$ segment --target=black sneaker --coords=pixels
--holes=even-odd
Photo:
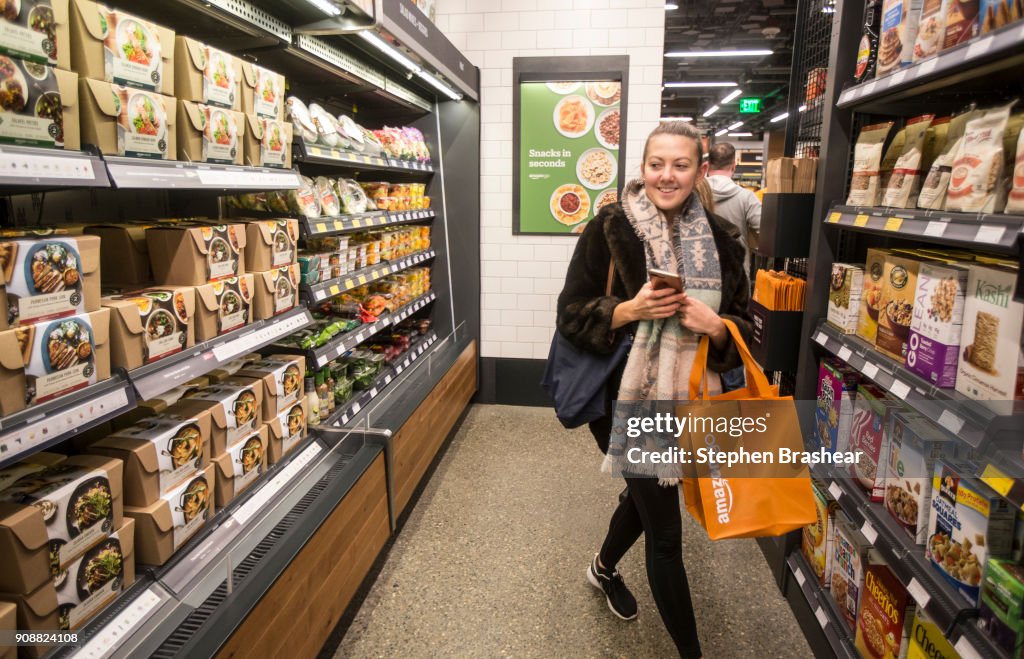
[[[612,571],[610,575],[604,574],[597,569],[597,554],[594,558],[587,571],[587,579],[594,587],[604,592],[609,609],[618,617],[624,620],[634,620],[637,616],[637,603],[634,597],[626,586],[620,574],[616,571]]]

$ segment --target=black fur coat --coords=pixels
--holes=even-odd
[[[611,354],[617,341],[617,334],[611,330],[612,313],[618,304],[633,298],[648,279],[645,252],[641,239],[635,233],[619,203],[605,205],[582,233],[570,262],[565,285],[558,299],[556,325],[561,334],[580,349],[599,354]],[[744,270],[744,249],[739,240],[738,230],[730,223],[710,213],[708,218],[719,253],[722,275],[722,292],[720,315],[735,322],[748,346],[751,339],[751,317],[748,310],[749,294],[748,278]],[[709,370],[723,373],[742,364],[731,336],[725,348],[720,350],[710,346],[708,362]],[[614,258],[615,270],[611,296],[605,296],[610,257]],[[630,331],[636,328],[628,326],[616,331]]]

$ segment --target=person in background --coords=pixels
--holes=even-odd
[[[591,423],[590,430],[606,458],[617,449],[622,455],[623,432],[612,433],[613,401],[647,402],[689,400],[689,380],[701,335],[709,337],[708,369],[720,373],[742,364],[736,345],[722,318],[733,320],[745,342],[751,338],[751,320],[748,309],[750,287],[743,265],[744,250],[735,227],[706,209],[702,202],[706,165],[699,131],[685,122],[663,122],[647,137],[641,163],[641,179],[626,184],[620,202],[605,205],[584,230],[576,246],[557,305],[557,330],[581,351],[610,355],[624,332],[635,335],[628,357],[608,379],[605,416]],[[622,470],[628,489],[613,514],[602,546],[587,568],[587,580],[603,594],[613,614],[628,621],[637,616],[637,603],[615,566],[643,534],[648,581],[659,612],[681,656],[695,659],[702,656],[690,591],[682,557],[680,467],[674,474]],[[650,267],[678,273],[686,283],[682,294],[670,288],[654,289],[647,275]],[[611,295],[605,294],[610,262],[615,267]],[[720,388],[709,380],[708,391],[713,394]]]

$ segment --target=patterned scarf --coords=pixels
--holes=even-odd
[[[688,295],[700,299],[717,313],[721,303],[721,267],[716,243],[706,214],[695,193],[691,194],[671,226],[663,213],[653,205],[644,190],[642,180],[633,180],[624,189],[622,206],[631,225],[644,244],[648,267],[679,273]],[[670,402],[665,409],[651,409],[662,405],[647,405],[655,401],[679,401],[689,399],[688,385],[699,337],[681,325],[676,316],[666,319],[641,321],[629,353],[618,396],[618,401],[635,401],[636,405],[620,404],[616,407],[643,409],[638,415],[646,416],[656,411],[672,411]],[[602,470],[618,473],[627,465],[622,459],[627,449],[627,440],[632,447],[638,445],[638,439],[627,439],[621,420],[623,416],[617,409],[608,453]],[[671,479],[680,477],[678,465],[628,464],[628,473]],[[665,438],[655,439],[656,445],[651,446],[652,436],[640,439],[646,450],[665,450]],[[720,392],[719,378],[709,378],[709,394]]]

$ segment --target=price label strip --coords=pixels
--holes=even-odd
[[[842,489],[837,482],[832,482],[829,486],[828,491],[832,496],[834,500],[839,501],[843,493]]]
[[[983,659],[983,655],[977,651],[965,636],[961,636],[954,646],[954,650],[958,653],[961,659]]]
[[[247,335],[213,348],[213,355],[219,363],[229,361],[237,356],[256,349],[294,332],[308,324],[306,314],[300,313],[257,330]]]
[[[240,524],[244,525],[275,496],[283,489],[285,485],[301,472],[322,450],[319,444],[313,443],[303,451],[272,479],[249,498],[244,504],[234,511],[232,517]]]
[[[897,217],[889,217],[886,222],[884,228],[885,231],[894,232],[898,232],[902,225],[904,219]]]
[[[864,375],[870,379],[874,380],[878,376],[879,367],[872,362],[866,361],[864,365],[861,370]]]
[[[1001,241],[1005,233],[1006,227],[1001,225],[982,225],[978,230],[974,240],[980,243],[997,244]]]
[[[820,625],[823,629],[827,627],[829,621],[827,616],[824,610],[819,606],[815,612],[815,616]]]
[[[908,592],[914,599],[917,604],[922,608],[926,608],[931,598],[931,596],[925,588],[913,577],[907,587]]]
[[[869,542],[873,545],[875,544],[877,540],[878,534],[872,524],[867,520],[865,520],[861,528],[861,532]]]
[[[955,435],[959,434],[964,425],[965,421],[949,409],[944,409],[939,418],[938,423]]]
[[[844,346],[837,352],[837,357],[844,362],[848,362],[852,355],[852,351],[848,346]]]
[[[894,380],[889,391],[902,400],[905,400],[910,391],[911,387],[907,384],[899,380]]]
[[[946,230],[948,223],[946,222],[932,220],[928,222],[924,231],[924,236],[935,237],[942,237]]]
[[[815,341],[822,346],[826,346],[828,340],[828,336],[823,332],[819,331],[815,337]]]
[[[991,48],[995,40],[993,37],[986,37],[976,41],[969,46],[965,54],[965,60],[969,60],[987,53]]]
[[[114,652],[140,623],[148,618],[150,613],[163,601],[159,595],[151,587],[132,601],[130,605],[113,620],[97,632],[93,639],[71,655],[83,659],[103,659]]]
[[[794,575],[800,587],[803,587],[806,581],[806,577],[804,576],[803,571],[799,568],[794,568]]]
[[[919,65],[916,70],[916,77],[921,77],[929,75],[934,71],[938,63],[938,56],[933,56],[932,58],[927,60]]]

